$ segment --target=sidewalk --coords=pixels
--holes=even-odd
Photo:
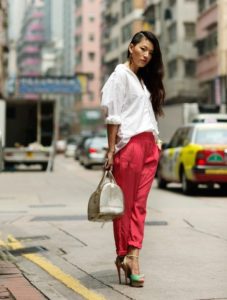
[[[0,259],[0,299],[5,299],[28,300],[41,300],[48,299],[42,295],[23,275],[19,269],[13,263],[6,261],[1,261]]]

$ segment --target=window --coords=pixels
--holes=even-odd
[[[89,37],[89,41],[94,41],[95,40],[95,36],[94,33],[90,33],[88,39]]]
[[[169,6],[174,6],[176,4],[176,0],[169,0]]]
[[[77,46],[81,45],[82,40],[82,36],[81,35],[76,35],[75,40],[76,47]]]
[[[118,38],[115,38],[111,40],[109,46],[109,51],[116,50],[119,46]]]
[[[190,128],[181,128],[176,131],[169,144],[169,147],[172,148],[181,147],[185,146],[189,143],[191,131]]]
[[[82,0],[77,0],[75,1],[76,7],[80,7],[82,3]]]
[[[195,23],[184,23],[185,35],[185,39],[189,41],[191,41],[195,39]]]
[[[170,78],[176,77],[177,73],[177,60],[175,59],[171,61],[168,63],[168,74]]]
[[[132,34],[132,31],[131,24],[132,23],[128,24],[124,26],[123,25],[122,32],[122,41],[123,43],[127,41],[131,38]]]
[[[133,7],[132,6],[132,0],[124,0],[122,3],[122,15],[123,17],[127,15],[131,12]]]
[[[217,2],[217,0],[211,0],[209,1],[210,5],[211,5]]]
[[[205,9],[206,4],[206,0],[199,0],[198,7],[200,13],[204,11]]]
[[[185,68],[185,76],[188,77],[194,77],[196,73],[196,64],[195,60],[187,60],[184,62]]]
[[[82,22],[82,16],[78,16],[78,18],[76,20],[76,25],[77,27],[81,26]]]
[[[176,41],[176,32],[177,28],[176,23],[173,23],[168,29],[168,34],[169,42],[172,43]]]
[[[95,19],[94,15],[90,15],[89,17],[89,21],[92,22],[96,21],[95,20]]]
[[[95,53],[93,52],[89,52],[88,55],[88,57],[90,61],[94,61],[95,59]]]
[[[77,65],[81,64],[82,60],[82,52],[80,51],[76,56],[76,65]]]
[[[207,37],[203,39],[198,41],[197,44],[198,51],[199,55],[204,55],[212,51],[217,48],[217,38],[218,40],[217,34],[217,30],[213,30]]]

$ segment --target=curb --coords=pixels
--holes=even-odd
[[[24,277],[22,273],[16,265],[8,261],[1,261],[0,259],[0,299],[29,300],[43,300],[48,299],[42,294]]]

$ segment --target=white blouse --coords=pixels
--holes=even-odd
[[[150,94],[145,85],[141,83],[135,73],[123,64],[118,64],[102,89],[102,95],[101,106],[106,107],[107,109],[107,113],[106,124],[119,124],[118,137],[115,147],[116,152],[123,148],[129,141],[131,137],[143,132],[153,132],[153,133],[157,142],[159,132],[157,123],[150,99]]]

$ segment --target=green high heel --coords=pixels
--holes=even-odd
[[[130,281],[130,285],[133,287],[143,287],[144,285],[144,274],[132,274],[129,265],[127,263],[127,258],[136,258],[138,259],[140,257],[133,255],[126,255],[122,263],[122,267],[125,273],[125,281],[127,285],[127,279],[128,277]]]

